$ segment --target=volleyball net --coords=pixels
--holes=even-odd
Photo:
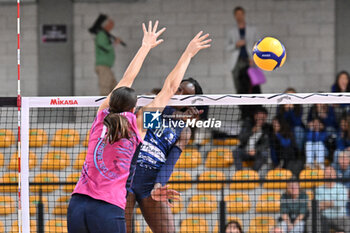
[[[349,216],[348,194],[350,185],[350,152],[346,151],[350,144],[350,120],[349,116],[350,95],[344,94],[323,94],[220,95],[174,96],[168,104],[184,114],[177,116],[167,116],[153,120],[154,111],[145,109],[144,119],[144,127],[162,131],[167,127],[175,128],[182,124],[190,129],[191,137],[181,154],[168,183],[171,188],[181,192],[181,200],[172,202],[171,208],[176,232],[223,232],[227,223],[234,220],[240,224],[245,232],[270,232],[275,228],[288,228],[289,222],[301,221],[294,226],[304,228],[308,232],[320,232],[320,227],[346,231],[350,227]],[[67,232],[66,216],[70,195],[78,181],[87,150],[89,130],[96,115],[97,109],[103,100],[103,97],[23,97],[22,101],[21,132],[21,186],[22,228],[23,232]],[[3,100],[11,105],[1,104],[0,143],[0,232],[18,232],[18,184],[16,148],[17,109],[15,103]],[[136,204],[133,217],[133,232],[151,232],[139,208]],[[138,106],[144,106],[152,100],[153,96],[138,96]],[[202,111],[200,117],[195,119],[191,115],[189,108],[196,108]]]

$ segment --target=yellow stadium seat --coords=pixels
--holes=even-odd
[[[137,220],[135,220],[134,223],[134,233],[141,233],[141,231],[140,222]]]
[[[268,192],[259,196],[258,201],[256,205],[256,212],[259,213],[270,213],[279,212],[280,210],[280,200],[281,194],[276,192]]]
[[[0,223],[0,232],[5,232],[4,224],[1,220]],[[16,228],[18,229],[18,227]],[[18,232],[20,231],[16,231]],[[15,222],[16,222],[16,221],[15,220]],[[11,231],[11,233],[12,233],[12,232]]]
[[[226,139],[214,139],[213,141],[213,145],[218,146],[234,146],[238,145],[240,141],[236,138],[228,138]]]
[[[209,168],[213,168],[230,167],[233,163],[233,157],[232,152],[230,149],[222,147],[217,147],[208,152],[208,155],[205,163],[205,167]]]
[[[13,131],[8,129],[0,129],[0,147],[9,147],[15,143],[15,137]]]
[[[180,171],[174,171],[171,176],[169,180],[170,181],[192,181],[191,176],[188,172]],[[191,183],[178,183],[174,184],[169,184],[169,188],[172,189],[179,191],[184,191],[189,189],[193,186],[192,185]]]
[[[225,199],[227,208],[227,212],[230,213],[243,213],[248,212],[251,206],[249,195],[244,193],[236,193],[226,196]]]
[[[57,175],[50,173],[42,173],[35,176],[33,182],[38,183],[52,183],[59,182],[59,179]],[[52,192],[58,189],[60,187],[57,185],[53,185],[49,184],[51,185],[31,185],[30,187],[30,191],[33,192],[39,192],[41,187],[43,193],[45,193]]]
[[[306,190],[306,194],[307,194],[309,200],[313,200],[314,198],[314,192],[311,190]]]
[[[19,232],[18,227],[18,222],[19,221],[15,220],[12,225],[11,229],[9,233],[17,233]],[[37,232],[36,221],[37,220],[30,220],[30,232],[34,233]],[[0,229],[0,232],[4,232],[5,231],[1,231]]]
[[[253,183],[252,181],[261,179],[260,178],[259,175],[256,171],[252,170],[240,170],[242,171],[238,171],[233,175],[232,180],[235,181],[248,181],[250,182],[240,183],[231,183],[230,185],[230,189],[254,189],[258,187],[259,187],[259,183]]]
[[[29,146],[32,147],[41,147],[47,144],[48,142],[48,136],[46,131],[42,129],[30,129],[29,134]]]
[[[72,183],[71,182],[77,183],[80,177],[80,174],[82,173],[76,172],[78,173],[73,173],[69,174],[67,178],[66,177],[66,182],[68,183]],[[68,193],[72,193],[75,187],[75,183],[74,185],[66,185],[62,187],[64,188],[62,188],[64,192]]]
[[[8,169],[11,170],[18,170],[18,153],[16,152],[12,154],[9,165],[8,164]],[[37,158],[35,153],[31,151],[29,151],[29,169],[33,169],[37,164]]]
[[[231,216],[227,217],[226,225],[227,224],[232,221],[235,221],[239,223],[243,230],[243,224],[242,220],[238,217],[232,216]],[[213,230],[213,233],[219,233],[219,221],[216,221],[216,223]]]
[[[60,170],[64,169],[68,166],[70,165],[70,160],[69,156],[66,152],[62,151],[50,151],[45,155],[41,164],[41,169],[44,170]]]
[[[268,180],[284,180],[291,179],[293,175],[291,171],[286,169],[273,169],[275,170],[270,170],[267,174],[265,178]],[[286,189],[287,185],[287,183],[285,182],[274,182],[272,183],[265,183],[263,184],[263,188],[268,189]]]
[[[273,217],[267,216],[258,216],[260,217],[256,217],[250,221],[250,224],[248,233],[269,233],[271,228],[275,226],[275,221]]]
[[[85,137],[85,138],[82,143],[82,144],[84,147],[88,147],[89,135],[90,135],[90,131],[89,129]]]
[[[147,226],[145,232],[146,233],[153,233],[153,232],[147,224]]]
[[[32,215],[32,216],[36,215],[37,211],[37,206],[39,202],[40,198],[39,196],[30,196],[29,199],[30,205],[29,209],[30,207],[30,215]],[[48,201],[47,197],[42,196],[41,198],[42,204],[43,202],[44,212],[48,212]]]
[[[199,177],[199,181],[213,181],[224,180],[226,179],[224,173],[220,171],[205,171],[207,172],[203,172]],[[222,183],[200,183],[197,185],[197,189],[200,190],[204,191],[209,190],[218,190],[222,188],[224,184]]]
[[[45,228],[45,232],[56,233],[67,233],[67,220],[65,219],[53,219],[46,221]]]
[[[194,195],[190,200],[190,202],[188,206],[187,212],[191,214],[209,214],[213,212],[217,209],[217,204],[216,197],[213,195],[202,195],[198,194],[200,195]]]
[[[3,167],[4,165],[4,154],[0,152],[0,167]]]
[[[74,146],[79,144],[80,140],[80,137],[78,131],[74,129],[61,129],[57,130],[52,141],[50,145],[53,147],[74,147]]]
[[[70,197],[71,196],[61,196],[56,200],[56,204],[52,212],[52,214],[57,215],[66,215],[67,213]]]
[[[83,150],[85,151],[80,152],[77,157],[73,165],[73,168],[77,170],[81,170],[83,166],[87,152],[87,150]]]
[[[8,172],[10,173],[5,173],[0,179],[0,183],[18,183],[18,173],[12,172]],[[3,185],[5,186],[0,186],[0,192],[17,192],[18,190],[18,185]]]
[[[201,164],[202,160],[200,152],[197,149],[193,148],[185,148],[182,152],[180,157],[175,166],[175,168],[195,168],[199,166]]]
[[[142,213],[140,208],[138,207],[136,207],[136,214],[141,215]]]
[[[307,168],[303,170],[302,170],[299,176],[300,181],[301,180],[306,179],[323,179],[324,177],[324,171],[320,169],[311,169]],[[323,185],[323,182],[319,182],[314,181],[316,182],[301,182],[300,184],[300,188],[309,189],[309,188],[313,188],[318,186]]]
[[[209,232],[208,223],[204,218],[200,217],[191,217],[186,219],[185,219],[181,222],[180,233],[192,233],[196,232],[207,233]]]
[[[15,203],[14,199],[10,196],[0,196],[0,215],[6,215],[15,213]]]
[[[182,200],[175,200],[173,201],[172,202],[173,207],[172,205],[171,209],[173,214],[177,214],[182,211],[183,205]]]

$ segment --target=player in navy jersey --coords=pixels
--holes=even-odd
[[[167,232],[175,232],[174,219],[170,207],[171,205],[168,200],[162,201],[160,196],[166,192],[167,188],[166,184],[171,176],[174,167],[183,150],[190,140],[191,134],[191,129],[176,126],[176,121],[183,120],[189,118],[198,118],[205,110],[194,107],[174,107],[166,106],[160,117],[167,122],[171,121],[173,124],[165,126],[163,125],[157,129],[148,129],[141,148],[138,159],[132,187],[129,191],[126,211],[127,231],[132,233],[132,217],[135,204],[137,200],[144,217],[146,221],[154,233]],[[197,81],[191,77],[182,81],[176,95],[186,95],[203,94],[202,89]]]

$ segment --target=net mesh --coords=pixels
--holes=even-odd
[[[183,150],[168,182],[169,188],[179,191],[181,195],[181,201],[171,201],[172,207],[143,201],[135,204],[132,221],[133,232],[151,232],[150,226],[163,232],[218,232],[225,229],[225,224],[234,221],[240,225],[244,232],[278,232],[278,228],[287,233],[289,228],[295,228],[295,232],[327,232],[331,230],[349,232],[349,220],[348,189],[350,185],[350,156],[346,149],[350,146],[350,121],[347,104],[328,104],[243,105],[237,106],[229,103],[225,105],[193,106],[179,107],[178,111],[185,111],[192,107],[204,110],[201,116],[203,122],[220,122],[220,128],[208,123],[209,127],[195,127],[190,129],[191,135],[189,142],[182,137],[176,142],[182,141]],[[97,107],[83,107],[53,108],[31,108],[29,117],[30,127],[30,141],[29,166],[31,226],[35,228],[42,210],[44,232],[67,232],[66,215],[71,193],[80,176],[81,168],[85,158],[88,142],[88,133],[96,115]],[[11,154],[16,151],[16,146],[1,148],[5,162],[1,167],[3,176],[13,171],[8,166]],[[1,127],[15,131],[16,111],[2,110],[2,118],[8,122]],[[14,212],[0,217],[8,230],[17,217],[15,207]],[[0,195],[13,197],[15,206],[16,194],[4,191]],[[43,208],[38,208],[39,203],[43,203]],[[170,207],[169,213],[163,211]],[[147,190],[147,184],[143,188]]]

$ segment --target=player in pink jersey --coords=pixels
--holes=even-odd
[[[160,44],[163,40],[156,39],[166,30],[164,28],[157,32],[158,20],[153,27],[150,21],[148,31],[143,23],[144,37],[143,35],[142,45],[126,70],[122,79],[114,89],[107,97],[100,106],[90,131],[88,150],[80,178],[73,192],[70,202],[67,215],[68,221],[68,232],[73,233],[96,232],[125,232],[126,228],[125,224],[124,211],[126,203],[126,188],[130,183],[132,176],[132,163],[137,157],[137,149],[141,141],[141,137],[137,128],[137,124],[136,115],[134,114],[137,98],[135,91],[130,87],[139,72],[144,61],[150,50]]]

